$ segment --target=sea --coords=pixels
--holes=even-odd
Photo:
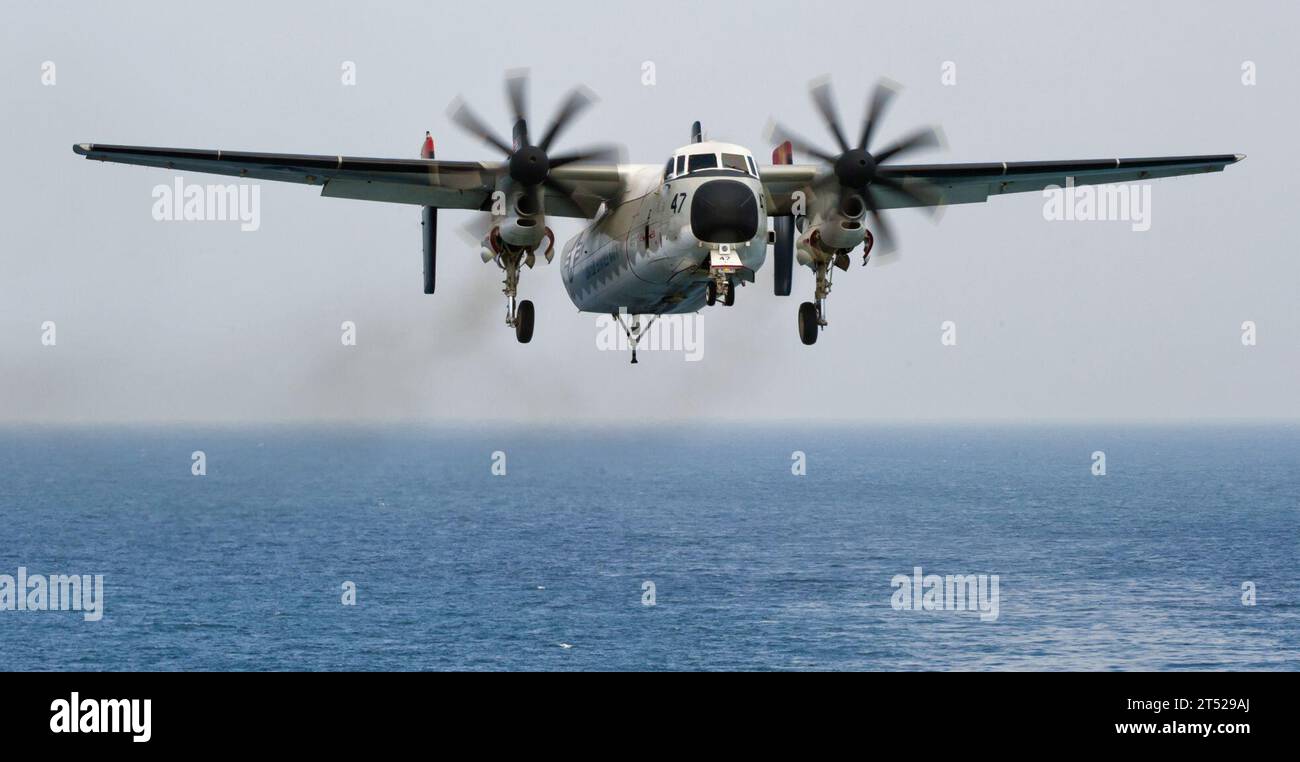
[[[693,426],[600,428],[485,426],[13,426],[0,428],[0,582],[13,578],[8,606],[0,588],[0,655],[5,670],[399,670],[1295,670],[1300,667],[1300,428],[1292,426],[959,426],[748,425],[705,422]],[[21,610],[16,603],[19,567],[25,575],[103,575],[99,617],[75,610]],[[975,575],[986,594],[961,600],[945,591]]]

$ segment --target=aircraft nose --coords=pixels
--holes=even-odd
[[[759,210],[754,192],[746,184],[733,180],[710,180],[696,189],[691,205],[690,217],[692,233],[696,239],[709,243],[740,243],[753,239],[757,233],[759,221]]]

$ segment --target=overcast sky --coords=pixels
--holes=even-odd
[[[700,418],[898,420],[1268,420],[1300,418],[1300,301],[1293,171],[1297,164],[1297,5],[1289,3],[999,3],[618,2],[490,3],[8,3],[0,46],[4,182],[0,184],[0,422],[406,420],[636,423]],[[586,83],[603,101],[563,138],[564,147],[617,140],[635,161],[661,163],[699,118],[709,136],[744,143],[765,161],[764,125],[772,115],[829,146],[806,95],[807,80],[830,72],[846,119],[856,125],[873,82],[885,75],[905,85],[882,130],[885,140],[922,124],[941,124],[950,146],[915,161],[1006,161],[1240,152],[1250,159],[1223,172],[1155,182],[1150,231],[1136,234],[1126,222],[1045,222],[1040,193],[951,208],[936,226],[912,210],[892,213],[903,251],[898,265],[841,272],[828,307],[831,324],[814,347],[800,345],[794,325],[798,303],[811,297],[812,276],[800,269],[792,297],[773,297],[770,268],[728,308],[705,311],[703,361],[646,352],[640,364],[596,348],[597,317],[576,312],[562,287],[558,262],[523,274],[522,291],[539,309],[534,343],[519,346],[504,324],[499,272],[454,232],[472,213],[444,211],[437,296],[422,295],[419,211],[414,207],[320,198],[316,187],[261,183],[261,229],[247,233],[231,222],[156,222],[153,186],[172,182],[170,171],[88,162],[70,151],[83,142],[414,158],[426,129],[434,131],[440,159],[496,159],[449,123],[446,106],[459,93],[508,134],[501,77],[519,65],[532,67],[534,121],[545,118],[572,84]],[[340,322],[357,324],[357,347],[340,344]],[[957,324],[957,347],[940,344],[940,324]],[[1242,346],[1241,323],[1258,325],[1258,346]],[[550,220],[562,241],[578,230],[576,221]],[[57,324],[57,346],[40,344],[44,321]],[[1258,85],[1242,85],[1244,61],[1255,63]],[[356,86],[340,83],[345,60],[356,65]],[[956,85],[940,82],[945,60],[956,63]],[[54,62],[55,85],[41,82],[46,61]],[[654,62],[655,84],[642,84],[646,61]]]

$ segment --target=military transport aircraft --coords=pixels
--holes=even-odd
[[[452,104],[451,121],[504,154],[501,162],[435,160],[433,138],[427,133],[419,159],[386,159],[91,144],[76,144],[73,150],[87,159],[322,186],[322,196],[410,204],[423,207],[424,293],[434,294],[438,209],[467,209],[488,213],[477,239],[484,263],[495,263],[504,273],[507,324],[524,344],[533,337],[534,304],[517,299],[521,270],[534,267],[539,251],[549,264],[554,254],[555,237],[546,223],[546,215],[590,220],[583,230],[563,246],[560,266],[563,283],[578,310],[617,316],[633,350],[643,332],[639,317],[696,311],[709,304],[733,305],[739,282],[752,282],[773,247],[775,294],[790,295],[795,260],[815,273],[814,297],[798,307],[798,332],[803,344],[813,344],[827,321],[826,305],[834,269],[848,270],[852,250],[863,245],[863,263],[887,259],[896,248],[882,210],[910,207],[932,210],[947,204],[983,202],[993,195],[1042,190],[1049,186],[1119,183],[1216,171],[1245,157],[1237,154],[1083,160],[938,164],[898,164],[903,155],[941,143],[937,130],[924,127],[880,148],[873,148],[882,115],[897,89],[884,81],[873,91],[859,132],[848,137],[840,125],[828,78],[811,83],[813,103],[834,140],[834,150],[823,150],[775,124],[768,130],[775,147],[772,164],[759,164],[744,146],[704,140],[698,121],[693,125],[691,142],[677,149],[662,165],[616,163],[620,151],[608,146],[565,152],[555,150],[558,137],[594,99],[584,88],[572,90],[546,129],[534,133],[527,122],[527,74],[515,71],[507,79],[507,97],[513,117],[512,141],[504,141],[461,100]],[[795,149],[821,163],[793,164]]]

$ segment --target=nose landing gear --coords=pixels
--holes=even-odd
[[[706,286],[706,306],[713,306],[721,295],[724,306],[735,306],[735,286],[725,273],[715,273]]]
[[[706,285],[706,305],[713,306],[721,296],[724,306],[734,306],[736,285],[732,277],[744,264],[731,244],[720,244],[710,249],[709,266],[709,280]]]

